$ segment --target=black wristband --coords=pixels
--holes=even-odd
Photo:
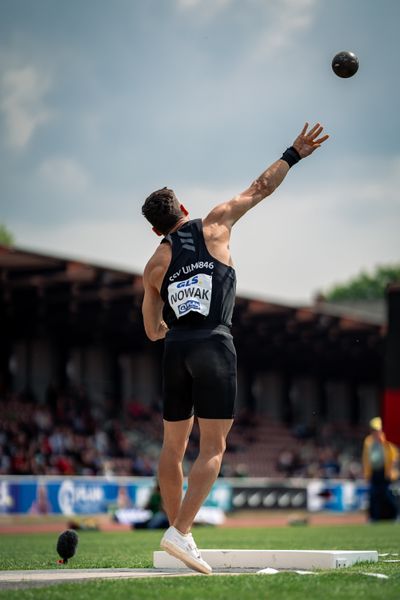
[[[290,169],[294,164],[295,164],[301,160],[301,157],[296,149],[292,146],[288,148],[287,148],[280,159],[280,160],[284,160],[288,164]]]

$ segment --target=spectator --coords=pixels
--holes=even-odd
[[[296,455],[294,451],[290,449],[286,449],[281,451],[278,457],[277,464],[276,466],[278,471],[282,473],[286,476],[289,477],[293,475],[298,465]]]
[[[331,447],[327,447],[322,449],[320,453],[320,459],[319,463],[320,469],[320,473],[321,477],[326,479],[338,477],[340,473],[340,465],[335,455],[334,451]]]
[[[37,494],[36,498],[32,504],[29,513],[36,515],[43,515],[51,513],[52,509],[51,504],[48,498],[47,488],[46,488],[45,484],[38,484],[37,489]]]
[[[375,417],[370,422],[370,433],[364,440],[362,459],[365,479],[369,482],[370,486],[369,497],[369,516],[371,521],[377,521],[383,518],[389,518],[396,519],[398,514],[396,502],[390,489],[390,484],[398,477],[398,473],[396,469],[396,463],[398,459],[398,451],[394,445],[387,441],[384,433],[382,429],[382,422],[380,417]]]
[[[145,509],[151,511],[152,515],[150,519],[144,522],[136,523],[132,526],[135,529],[165,529],[169,524],[167,516],[163,507],[159,483],[157,481],[155,486],[145,507]]]

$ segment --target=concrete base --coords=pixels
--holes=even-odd
[[[231,549],[227,550],[217,549],[214,550],[201,550],[202,557],[213,568],[221,569],[232,568],[257,568],[262,569],[268,567],[279,569],[334,569],[347,567],[361,561],[378,562],[378,551],[301,550],[240,550]],[[155,551],[153,560],[154,568],[182,569],[182,562],[163,551]]]
[[[194,576],[205,577],[202,574],[189,570],[181,563],[180,568],[168,569],[159,569],[149,568],[135,569],[123,568],[75,569],[68,567],[61,567],[56,569],[42,570],[28,570],[0,571],[0,590],[11,589],[20,589],[49,586],[62,583],[76,583],[91,580],[152,578],[157,577],[190,577]],[[256,573],[257,569],[227,569],[214,571],[213,575],[226,576]]]

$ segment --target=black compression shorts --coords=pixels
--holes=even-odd
[[[216,330],[172,331],[167,334],[164,350],[163,365],[163,393],[164,399],[163,418],[168,421],[176,421],[188,419],[193,415],[201,418],[216,419],[233,419],[237,387],[236,353],[232,337],[227,328],[220,326]]]

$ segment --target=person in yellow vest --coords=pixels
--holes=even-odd
[[[362,460],[363,464],[364,477],[370,483],[369,498],[369,515],[371,521],[377,521],[383,518],[388,518],[397,519],[399,510],[396,501],[390,489],[390,484],[398,478],[397,464],[399,453],[395,445],[387,441],[382,428],[382,421],[380,417],[375,417],[369,422],[370,430],[370,434],[364,439]]]

